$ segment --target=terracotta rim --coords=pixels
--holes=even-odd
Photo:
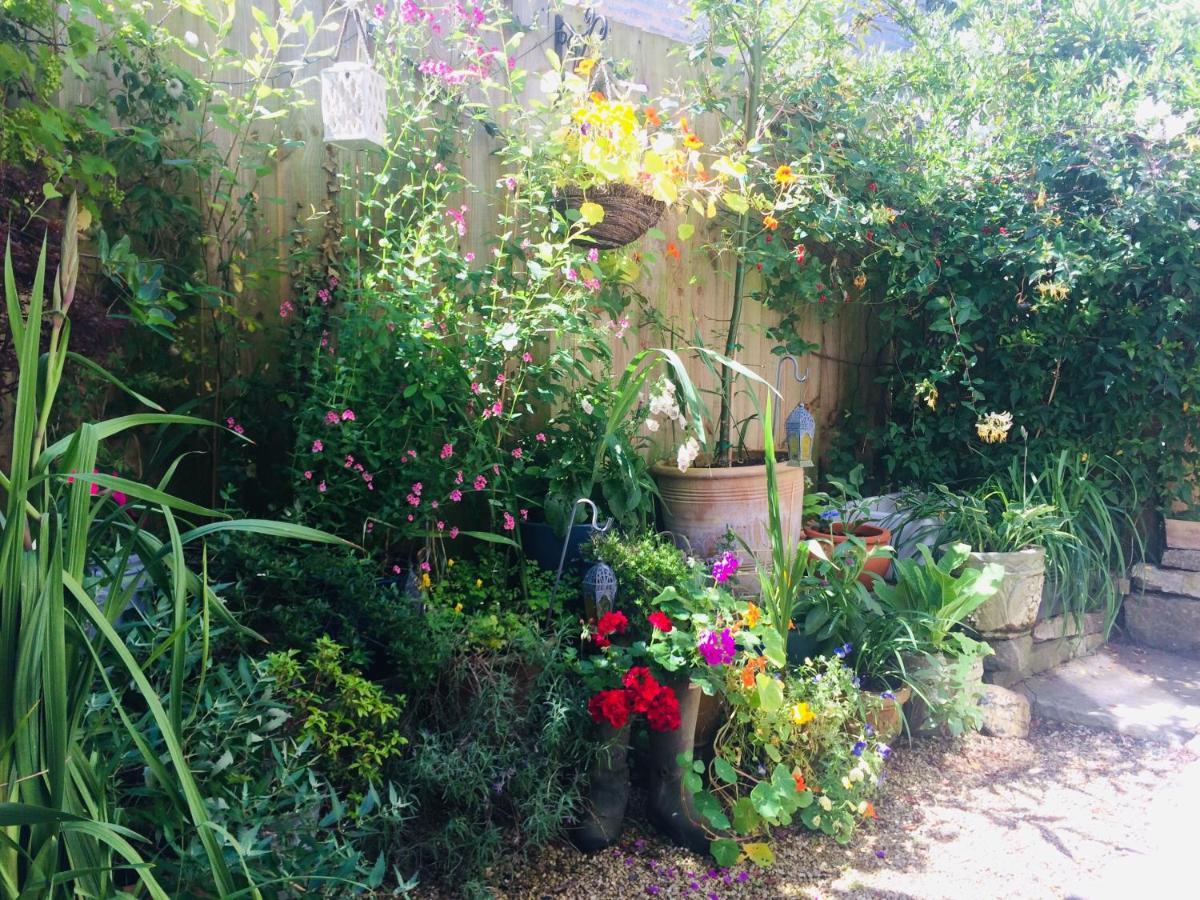
[[[891,532],[887,529],[876,525],[865,524],[857,526],[854,536],[862,540],[869,546],[889,543],[891,539]],[[808,538],[828,543],[841,544],[849,538],[839,531],[828,532],[806,527],[805,534]],[[832,528],[843,529],[842,523],[836,523]]]

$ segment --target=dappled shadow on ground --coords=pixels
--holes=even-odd
[[[1115,861],[1136,857],[1147,851],[1149,811],[1179,766],[1184,753],[1103,732],[1036,724],[1029,740],[995,739],[973,735],[958,741],[922,740],[896,749],[877,804],[880,820],[865,824],[848,847],[797,828],[776,836],[777,865],[765,870],[749,866],[720,870],[708,860],[668,844],[640,819],[637,793],[622,838],[617,847],[588,856],[562,844],[543,849],[527,861],[509,860],[490,874],[498,898],[573,898],[599,900],[645,897],[736,898],[838,897],[843,898],[1035,898],[1078,895]]]

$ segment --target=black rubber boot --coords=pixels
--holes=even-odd
[[[568,829],[571,842],[582,851],[593,851],[603,849],[615,843],[619,837],[629,797],[629,775],[628,752],[630,726],[628,722],[622,729],[613,729],[608,725],[601,726],[603,747],[589,774],[587,795],[584,810],[580,813],[579,821]]]
[[[680,753],[692,753],[694,758],[702,758],[698,744],[711,739],[711,735],[697,735],[697,725],[702,695],[700,689],[685,681],[671,685],[679,699],[681,725],[676,731],[663,733],[651,732],[648,745],[648,760],[650,767],[650,781],[647,800],[649,817],[658,829],[675,843],[699,853],[707,853],[711,839],[701,824],[702,819],[695,809],[692,794],[683,785],[684,770],[677,761]]]

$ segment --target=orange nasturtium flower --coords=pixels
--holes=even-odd
[[[778,167],[775,173],[774,178],[775,182],[781,185],[787,185],[795,182],[797,178],[791,166],[785,164]]]
[[[668,242],[666,249],[666,254],[676,260],[679,260],[681,255],[678,246],[673,242]]]
[[[761,610],[752,602],[748,602],[746,611],[742,616],[742,621],[745,627],[752,629],[756,627],[761,617]]]
[[[603,93],[599,91],[592,91],[589,95],[589,99],[594,103],[602,103],[607,99]]]
[[[704,143],[693,133],[688,133],[685,137],[683,142],[685,146],[690,149],[698,150],[704,147]]]
[[[748,690],[753,688],[755,684],[755,678],[757,673],[765,670],[767,660],[764,656],[759,656],[748,661],[741,673],[743,687]]]
[[[596,60],[593,58],[584,58],[579,61],[575,68],[575,73],[581,76],[587,76],[592,72],[596,65]]]
[[[645,109],[645,117],[647,122],[657,127],[662,125],[661,119],[655,107],[651,106],[647,106]]]
[[[801,792],[806,791],[807,787],[803,774],[797,770],[793,772],[793,777],[796,791]]]
[[[876,819],[878,818],[873,802],[867,801],[864,816],[867,818]]]
[[[764,217],[763,222],[764,228],[771,231],[775,231],[778,227],[779,223],[777,219],[772,215],[769,214]]]

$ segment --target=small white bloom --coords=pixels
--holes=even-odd
[[[170,78],[166,84],[165,89],[168,96],[177,101],[182,97],[184,88],[182,82],[177,78]]]
[[[594,406],[586,397],[581,400],[581,407],[583,411],[586,415],[591,415],[594,410]]]
[[[677,467],[681,473],[685,473],[698,456],[700,451],[700,446],[695,437],[691,437],[677,449]]]
[[[199,44],[199,40],[198,35],[194,32],[189,30],[184,32],[184,41],[189,47],[196,48]]]
[[[645,426],[649,432],[654,433],[658,432],[660,425],[656,418],[651,417],[646,419]]]

